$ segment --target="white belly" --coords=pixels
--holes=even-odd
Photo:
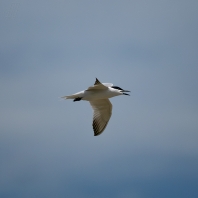
[[[110,98],[115,96],[116,95],[108,90],[93,90],[95,91],[89,90],[91,91],[86,91],[85,90],[84,95],[82,99],[83,100],[91,101],[92,100],[105,99]]]

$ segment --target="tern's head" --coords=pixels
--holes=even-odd
[[[120,95],[126,95],[131,96],[128,94],[124,92],[131,92],[127,90],[124,90],[121,88],[117,86],[112,86],[111,88],[115,89],[115,90],[119,91]]]

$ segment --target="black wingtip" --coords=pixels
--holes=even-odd
[[[96,77],[95,84],[93,85],[101,84],[101,83]]]

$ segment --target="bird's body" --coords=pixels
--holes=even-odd
[[[94,100],[105,99],[113,97],[118,95],[122,95],[122,94],[118,92],[114,92],[113,88],[107,87],[107,89],[99,89],[87,90],[81,91],[70,96],[67,96],[67,99],[69,99],[82,98],[82,100],[90,101]]]
[[[103,132],[107,125],[112,113],[112,105],[109,100],[108,98],[110,98],[121,95],[130,95],[125,93],[125,92],[129,92],[129,91],[121,89],[120,87],[114,86],[110,83],[100,83],[100,82],[96,77],[96,80],[94,86],[88,87],[88,89],[74,94],[69,96],[65,96],[61,98],[68,99],[74,99],[74,101],[78,101],[83,100],[89,101],[94,111],[93,120],[93,124],[94,134],[95,136],[99,135]]]

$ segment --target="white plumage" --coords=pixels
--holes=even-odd
[[[109,98],[120,95],[130,95],[124,92],[129,92],[131,91],[124,90],[119,87],[115,86],[112,85],[114,84],[108,83],[102,83],[96,78],[95,84],[92,86],[88,87],[88,89],[69,96],[64,96],[61,98],[68,99],[74,99],[74,101],[78,101],[83,100],[89,101],[94,111],[93,116],[93,124],[92,124],[95,136],[100,135],[105,129],[108,123],[112,113],[112,105],[108,98]]]

